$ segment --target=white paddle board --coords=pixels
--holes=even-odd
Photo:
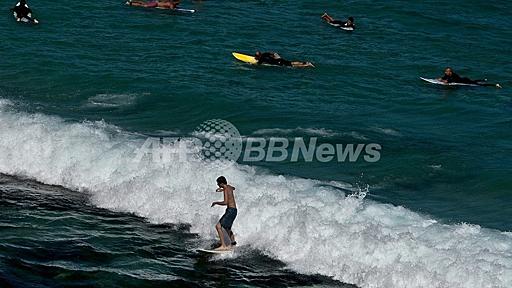
[[[232,248],[231,250],[219,250],[201,249],[196,249],[196,251],[200,253],[211,254],[215,254],[219,255],[232,253],[233,252]]]
[[[481,86],[476,84],[458,83],[446,83],[437,79],[433,79],[429,78],[420,77],[420,79],[426,82],[433,84],[447,86]]]
[[[156,7],[156,9],[166,10],[178,12],[185,13],[194,13],[197,11],[193,9],[189,9],[179,8],[171,9]]]
[[[18,18],[18,16],[16,12],[13,12],[13,15],[16,21],[26,23],[38,24],[40,22],[37,19],[33,18],[31,18],[32,17],[31,13],[30,13],[26,16],[31,17],[29,18],[24,17],[20,18]]]
[[[335,24],[327,22],[330,25],[334,27],[339,28],[346,31],[354,31],[354,28],[352,27],[345,27],[338,24]]]

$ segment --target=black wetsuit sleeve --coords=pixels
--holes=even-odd
[[[273,53],[264,52],[266,53],[262,53],[258,61],[258,64],[265,64],[276,65],[280,65],[279,62],[280,59],[276,59],[273,57]]]
[[[461,77],[458,75],[454,73],[453,72],[451,76],[445,75],[440,79],[447,81],[449,83],[461,83]]]
[[[290,66],[290,67],[292,66],[292,62],[284,59],[279,59],[279,64],[277,65],[282,66]]]
[[[267,62],[268,61],[269,53],[262,53],[259,58],[258,60],[258,64],[263,64]]]
[[[474,84],[479,84],[479,82],[466,77],[462,77],[464,78],[460,78],[459,82],[458,80],[457,83]]]
[[[334,20],[329,23],[336,26],[345,26],[346,22],[338,20]]]
[[[28,14],[33,12],[32,11],[30,8],[29,8],[23,5],[18,5],[13,8],[12,11],[16,13],[18,18],[28,17]]]
[[[448,81],[448,82],[453,83],[463,83],[462,80],[462,78],[457,74],[453,73],[449,80]]]

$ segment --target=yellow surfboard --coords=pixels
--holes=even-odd
[[[257,64],[258,61],[256,60],[254,56],[247,55],[239,53],[233,52],[232,55],[237,59],[243,62],[251,64]]]

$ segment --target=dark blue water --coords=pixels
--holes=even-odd
[[[32,4],[40,26],[17,24],[7,12],[0,19],[0,173],[10,175],[13,188],[2,192],[2,205],[9,217],[1,219],[8,239],[2,249],[2,276],[10,285],[25,286],[32,283],[78,285],[97,278],[124,286],[197,284],[203,269],[222,272],[205,272],[205,286],[222,281],[215,275],[224,274],[227,285],[282,286],[351,283],[366,287],[453,287],[505,287],[511,285],[511,194],[512,116],[510,48],[512,44],[511,4],[507,1],[423,2],[390,1],[383,3],[352,1],[340,3],[255,1],[233,2],[184,1],[181,6],[199,10],[193,15],[129,8],[120,1],[93,3],[37,1]],[[189,136],[200,123],[215,118],[231,121],[245,137],[318,137],[323,144],[377,143],[383,146],[379,162],[259,162],[218,169],[195,163],[172,163],[163,167],[150,163],[132,164],[133,151],[142,145],[146,135]],[[193,250],[211,244],[215,236],[212,228],[222,211],[208,206],[216,200],[214,179],[223,173],[237,188],[240,213],[234,227],[244,251],[231,259],[202,263]],[[273,67],[252,67],[235,61],[230,52],[253,53],[257,50],[275,50],[287,59],[313,61],[317,68],[304,70]],[[422,82],[419,77],[438,78],[446,65],[462,75],[501,83],[504,89],[489,87],[439,87]],[[357,29],[349,34],[323,23],[319,16],[326,11],[337,18],[355,16]],[[135,231],[117,248],[116,237],[72,240],[124,228]],[[55,259],[62,272],[49,271],[54,245],[70,247]],[[66,188],[42,187],[27,192],[23,178]],[[48,239],[38,243],[22,237],[36,233],[42,224]],[[158,253],[130,252],[140,241]],[[37,207],[37,216],[17,209],[17,204]],[[25,281],[27,270],[38,268],[39,274]],[[49,190],[41,207],[37,203],[41,190]],[[81,259],[90,249],[104,256]],[[63,237],[52,232],[70,229],[77,232]],[[132,262],[149,261],[149,272],[140,264],[130,266]],[[365,198],[345,197],[362,191]],[[284,271],[276,277],[269,271]],[[470,271],[474,278],[461,277]]]

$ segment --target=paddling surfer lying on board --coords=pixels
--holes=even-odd
[[[311,62],[307,62],[289,61],[284,59],[278,54],[274,52],[263,52],[257,51],[255,55],[255,59],[258,61],[257,64],[264,64],[280,66],[297,67],[314,67],[314,66]]]
[[[166,0],[158,1],[160,0],[154,1],[149,1],[149,2],[137,0],[131,0],[126,3],[126,4],[131,6],[135,6],[149,8],[171,9],[176,9],[180,2],[179,0],[175,1],[171,0]]]
[[[230,250],[232,245],[236,245],[235,238],[233,233],[231,229],[234,221],[237,215],[237,211],[235,199],[234,194],[235,187],[228,185],[225,176],[219,176],[216,181],[219,188],[215,192],[223,192],[224,200],[222,201],[213,202],[211,206],[212,208],[216,205],[227,206],[225,213],[220,219],[215,227],[221,242],[221,246],[215,249],[221,251],[226,250]],[[228,233],[230,240],[227,244],[223,236],[223,228]]]
[[[345,28],[350,28],[355,29],[354,18],[349,16],[347,21],[336,20],[326,13],[325,13],[320,17],[323,19],[328,23],[336,27]]]
[[[32,18],[32,11],[29,7],[25,0],[20,0],[11,10],[15,15],[17,21],[23,21],[24,18],[26,23],[27,19],[29,21],[36,24],[38,23],[38,20]]]
[[[437,79],[445,83],[455,83],[472,84],[482,86],[495,86],[498,88],[502,88],[499,84],[483,83],[487,81],[486,79],[482,80],[472,80],[466,77],[461,77],[457,74],[455,73],[451,67],[447,67],[446,69],[445,67],[444,75],[440,78]]]

